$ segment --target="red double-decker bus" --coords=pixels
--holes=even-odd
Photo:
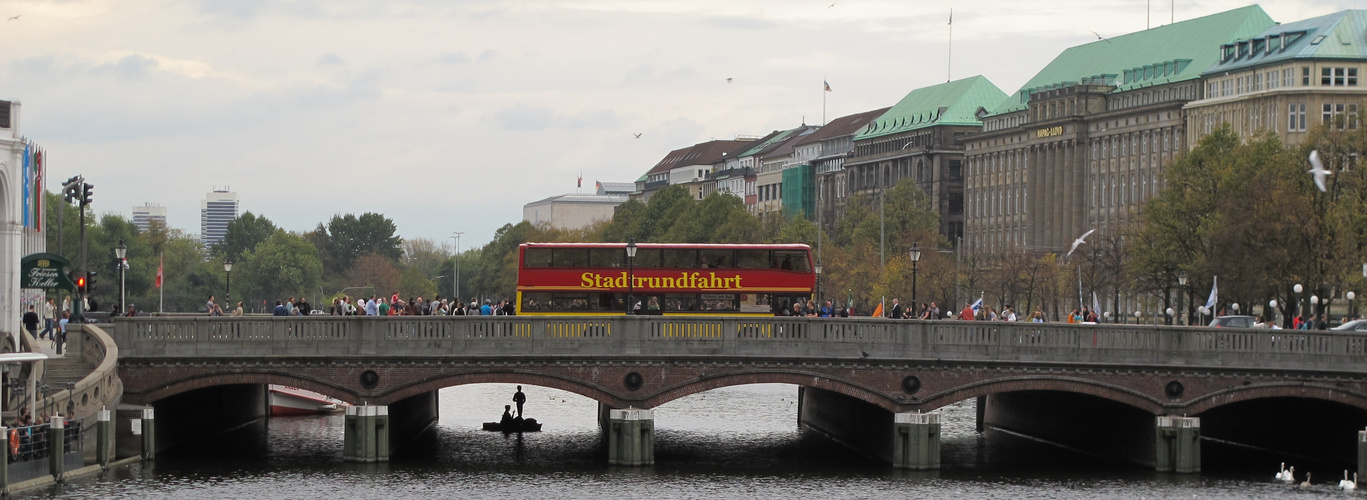
[[[791,312],[795,301],[806,301],[812,294],[816,279],[812,264],[810,247],[802,244],[754,245],[641,243],[637,245],[635,259],[628,259],[625,243],[527,243],[520,246],[517,286],[517,314],[584,315],[628,314],[628,296],[634,297],[631,313],[639,314],[690,315],[773,315]]]

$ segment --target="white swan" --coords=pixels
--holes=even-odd
[[[1277,480],[1284,482],[1289,483],[1294,481],[1294,465],[1287,470],[1284,470],[1278,475]]]
[[[1303,488],[1307,488],[1311,486],[1311,473],[1307,472],[1305,481],[1299,484],[1299,487]]]
[[[1280,466],[1279,472],[1274,475],[1274,480],[1280,481],[1284,481],[1286,477],[1286,469],[1285,464],[1283,461]]]
[[[1344,478],[1339,484],[1340,489],[1347,490],[1355,490],[1357,486],[1357,473],[1354,473],[1353,478],[1351,481],[1348,478],[1348,472],[1346,469],[1344,472]]]

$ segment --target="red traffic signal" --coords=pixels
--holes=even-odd
[[[85,292],[86,288],[87,281],[85,276],[79,276],[76,281],[76,285],[78,292]]]

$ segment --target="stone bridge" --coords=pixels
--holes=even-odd
[[[113,329],[126,403],[152,404],[210,387],[279,384],[314,390],[360,405],[409,408],[425,397],[433,406],[437,389],[461,384],[499,382],[546,386],[584,395],[611,409],[650,409],[688,395],[720,387],[759,383],[788,383],[803,387],[802,421],[856,445],[865,440],[871,452],[908,467],[923,467],[897,456],[897,438],[849,436],[848,422],[873,423],[890,436],[912,435],[903,428],[939,407],[977,397],[980,424],[1033,433],[1056,441],[1090,443],[1115,429],[1094,425],[1097,421],[1148,422],[1113,446],[1125,457],[1159,467],[1195,453],[1199,471],[1199,448],[1164,452],[1164,436],[1177,436],[1154,423],[1200,430],[1198,415],[1217,415],[1222,407],[1257,410],[1250,402],[1308,401],[1345,411],[1344,427],[1361,428],[1367,418],[1367,335],[1348,332],[1281,331],[1139,326],[881,320],[877,319],[672,317],[547,318],[501,317],[118,318]]]

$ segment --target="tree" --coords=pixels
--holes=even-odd
[[[243,255],[242,261],[234,269],[235,275],[240,276],[241,287],[250,305],[263,299],[269,303],[291,296],[304,296],[319,285],[323,266],[318,258],[316,248],[302,237],[278,229],[274,234]]]
[[[322,259],[328,272],[340,276],[345,275],[348,269],[362,254],[374,253],[396,263],[402,256],[402,239],[395,234],[397,229],[393,221],[380,214],[367,212],[358,217],[352,214],[334,215],[325,227],[322,223],[316,228],[311,237],[322,255]]]
[[[273,222],[263,216],[258,216],[248,211],[228,223],[224,237],[213,249],[214,253],[236,261],[241,260],[241,255],[274,234],[277,228]]]

